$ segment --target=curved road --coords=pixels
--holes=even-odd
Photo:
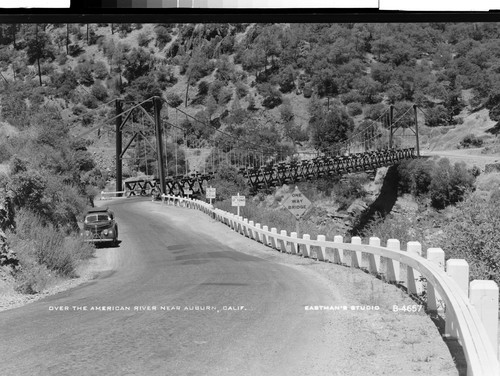
[[[109,203],[119,222],[121,244],[116,248],[95,250],[111,262],[111,269],[89,283],[20,308],[0,312],[0,352],[2,361],[0,375],[288,375],[303,374],[308,370],[313,374],[337,374],[328,366],[316,370],[309,359],[322,357],[336,349],[323,349],[326,339],[324,329],[326,315],[307,315],[304,305],[335,304],[338,298],[321,280],[303,270],[238,252],[238,236],[227,230],[227,238],[219,239],[211,235],[211,226],[224,226],[211,221],[204,213],[175,207],[163,207],[158,203],[130,199]]]

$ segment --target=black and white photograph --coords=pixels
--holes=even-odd
[[[26,17],[0,15],[0,352],[2,360],[0,375],[338,376],[455,376],[500,375],[498,344],[500,253],[500,19],[462,17],[394,15],[367,13],[365,18],[339,11],[320,15],[293,11],[281,18],[274,12],[219,16],[201,11],[190,20],[189,13],[177,17],[126,13],[120,15],[54,15]]]

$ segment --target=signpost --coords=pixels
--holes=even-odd
[[[240,196],[238,192],[237,196],[232,196],[232,206],[236,206],[237,208],[237,216],[241,215],[240,214],[240,206],[245,206],[245,196]]]
[[[286,208],[295,216],[296,220],[296,230],[298,236],[299,234],[299,222],[300,218],[308,209],[311,205],[311,203],[300,191],[297,186],[295,189],[283,202],[282,205]]]
[[[215,199],[216,197],[216,188],[212,188],[210,185],[210,187],[206,189],[206,198],[210,200],[210,206],[212,203],[212,199]]]
[[[190,197],[191,194],[192,196],[193,191],[189,189],[184,189],[184,193],[189,199]]]

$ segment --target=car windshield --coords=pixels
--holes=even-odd
[[[100,221],[109,221],[110,219],[108,215],[106,214],[92,214],[86,216],[85,221],[87,223],[97,222]]]

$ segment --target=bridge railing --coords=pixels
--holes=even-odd
[[[473,281],[469,283],[469,269],[466,260],[450,259],[445,263],[444,251],[439,248],[428,248],[427,258],[421,257],[421,245],[417,242],[408,242],[406,251],[401,249],[399,239],[388,239],[386,247],[380,246],[380,238],[371,237],[368,244],[362,244],[361,238],[353,237],[350,243],[345,243],[342,236],[335,236],[334,241],[327,241],[324,235],[319,235],[315,241],[306,233],[300,239],[294,231],[289,234],[284,230],[278,233],[278,229],[256,223],[240,216],[217,209],[205,202],[176,196],[162,195],[162,203],[201,210],[230,227],[233,231],[283,252],[317,258],[318,260],[345,265],[348,258],[352,267],[365,268],[374,275],[382,274],[381,258],[385,259],[385,274],[388,282],[397,283],[405,282],[409,293],[422,296],[425,290],[428,311],[436,311],[441,301],[445,303],[445,337],[458,339],[463,348],[467,363],[467,375],[482,376],[500,375],[500,369],[498,359],[498,287],[494,281]],[[406,266],[406,281],[400,281],[401,265]]]

